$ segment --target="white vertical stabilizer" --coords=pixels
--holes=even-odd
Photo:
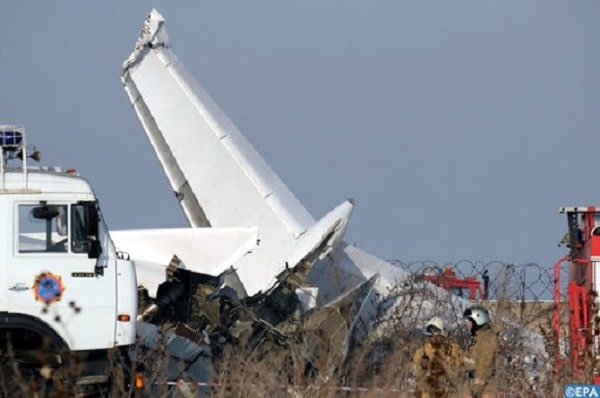
[[[286,260],[302,258],[304,251],[320,246],[329,254],[314,271],[335,275],[337,285],[344,290],[368,279],[376,273],[382,273],[381,283],[387,284],[397,273],[399,277],[404,273],[379,258],[372,265],[364,260],[368,255],[354,248],[350,251],[341,241],[353,207],[352,201],[345,201],[316,223],[313,218],[235,126],[187,71],[169,47],[169,42],[162,15],[153,10],[147,18],[141,35],[132,54],[123,64],[122,81],[131,102],[153,146],[174,191],[191,226],[234,227],[258,226],[260,243],[251,255],[242,258],[234,264],[249,294],[268,288],[270,283],[286,264]],[[332,263],[338,271],[332,273]],[[327,239],[324,245],[319,239]]]

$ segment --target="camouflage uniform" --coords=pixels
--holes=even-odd
[[[433,336],[426,341],[415,353],[413,357],[413,365],[416,378],[416,387],[415,396],[421,398],[437,398],[456,397],[462,354],[460,348],[454,341],[441,336]]]
[[[486,396],[491,397],[495,396],[497,389],[497,383],[495,373],[496,361],[498,350],[498,339],[496,331],[488,324],[486,324],[476,331],[468,350],[467,354],[463,360],[468,376],[467,387],[467,391],[470,391],[473,397],[481,397]]]

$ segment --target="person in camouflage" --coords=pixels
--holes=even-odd
[[[449,338],[443,320],[436,316],[427,321],[424,332],[427,338],[423,345],[417,349],[413,357],[413,370],[416,380],[415,396],[419,398],[438,398],[453,397],[457,396],[457,391],[462,353],[459,347],[454,340]]]
[[[488,310],[484,307],[480,305],[473,305],[465,310],[463,316],[469,323],[472,339],[466,354],[463,359],[467,377],[467,384],[465,390],[470,393],[465,397],[476,398],[493,398],[497,397],[497,382],[495,372],[499,343],[497,333],[492,327]]]

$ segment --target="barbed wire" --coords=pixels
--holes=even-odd
[[[453,263],[439,263],[429,260],[405,262],[391,258],[388,262],[412,275],[421,275],[429,273],[442,275],[446,268],[450,268],[457,277],[464,278],[470,277],[480,281],[483,290],[487,276],[489,291],[487,295],[489,299],[533,301],[548,301],[553,299],[554,281],[553,268],[533,263],[516,264],[499,261],[492,261],[488,262],[463,260]],[[561,291],[565,290],[567,278],[567,270],[564,266],[560,272]]]

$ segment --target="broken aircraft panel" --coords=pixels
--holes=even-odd
[[[194,361],[185,360],[188,356],[185,351],[201,350],[204,354],[196,357],[205,366],[213,366],[213,361],[218,362],[223,351],[230,347],[252,348],[265,356],[279,354],[294,347],[299,353],[308,377],[318,374],[322,377],[330,377],[346,356],[354,335],[359,335],[362,323],[367,322],[371,316],[365,316],[367,308],[371,308],[374,303],[374,285],[377,277],[372,278],[325,306],[304,311],[296,292],[306,284],[306,276],[314,259],[307,258],[294,268],[288,268],[278,276],[278,282],[266,292],[247,297],[237,291],[235,270],[230,269],[217,276],[197,273],[180,267],[181,260],[175,255],[165,272],[165,281],[160,284],[153,298],[148,293],[140,298],[139,330],[140,340],[146,348],[156,350],[161,344],[170,357],[183,360],[187,365],[179,369],[189,377],[188,368],[196,369],[194,374],[205,376],[210,373]]]

